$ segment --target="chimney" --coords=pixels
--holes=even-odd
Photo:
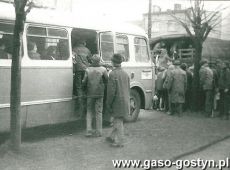
[[[177,11],[181,10],[181,4],[174,4],[174,10]]]
[[[151,12],[156,13],[161,12],[161,10],[160,6],[154,5],[153,6],[153,11]]]

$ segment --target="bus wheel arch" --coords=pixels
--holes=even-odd
[[[127,114],[125,118],[125,121],[128,122],[135,122],[138,118],[140,111],[141,108],[144,108],[145,105],[144,94],[141,88],[137,87],[133,87],[132,89],[131,87],[130,94],[130,114]]]

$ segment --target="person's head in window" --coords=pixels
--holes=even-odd
[[[5,53],[5,49],[6,47],[4,42],[1,38],[0,40],[0,59],[8,59],[8,56],[6,52]]]
[[[66,40],[60,40],[58,44],[57,45],[57,55],[59,60],[63,60],[68,59],[69,55],[69,50],[68,41]]]
[[[3,40],[1,38],[0,41],[0,49],[3,50],[5,49],[5,45]]]
[[[37,53],[37,46],[35,42],[29,42],[27,48],[28,46],[28,54],[31,59],[36,60],[40,60],[40,55],[41,54]]]
[[[35,42],[29,42],[28,45],[28,51],[32,51],[37,52],[37,46]]]
[[[57,49],[56,51],[56,46],[49,46],[47,49],[46,59],[49,60],[53,60],[57,59],[54,57],[56,57],[56,53]]]

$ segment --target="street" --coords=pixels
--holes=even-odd
[[[216,147],[205,152],[194,153],[186,156],[186,154],[205,146],[218,146],[216,142],[226,138],[226,142],[230,141],[225,137],[230,136],[230,121],[217,118],[206,118],[199,114],[187,113],[181,117],[174,116],[170,116],[162,112],[158,112],[150,110],[146,111],[142,110],[139,118],[137,122],[125,124],[125,128],[126,140],[124,148],[112,148],[105,142],[105,138],[111,131],[110,127],[103,128],[103,137],[95,138],[86,138],[84,135],[84,128],[73,123],[52,127],[45,127],[32,130],[23,135],[23,139],[21,153],[17,155],[9,151],[5,153],[1,152],[0,167],[1,170],[15,170],[17,169],[26,170],[107,170],[114,169],[112,161],[116,159],[139,160],[173,159],[179,156],[179,159],[189,159],[198,156],[204,159],[223,159],[222,157],[229,154],[229,143],[227,143],[220,148]],[[179,155],[185,155],[182,157]]]

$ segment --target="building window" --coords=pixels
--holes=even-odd
[[[29,58],[33,60],[67,60],[69,57],[69,51],[68,34],[66,30],[62,29],[42,27],[37,27],[30,26],[27,30],[27,49]]]
[[[159,32],[160,30],[160,22],[156,21],[158,22],[153,22],[152,25],[152,32]]]
[[[117,35],[116,38],[116,52],[121,54],[124,58],[124,61],[129,61],[129,48],[128,37],[124,35]]]
[[[137,37],[134,39],[135,53],[135,60],[138,62],[149,62],[149,57],[148,52],[147,43],[146,39]]]
[[[177,23],[174,21],[168,21],[167,26],[167,30],[170,32],[175,32],[177,29]]]

